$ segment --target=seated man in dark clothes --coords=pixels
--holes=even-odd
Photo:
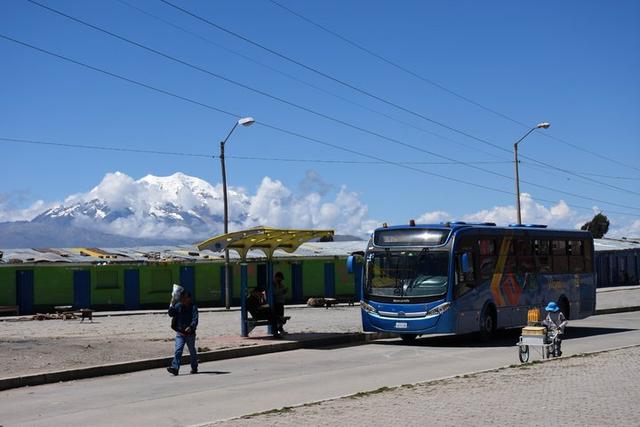
[[[254,320],[268,320],[271,324],[273,336],[279,336],[279,326],[278,318],[272,308],[267,304],[264,287],[258,286],[251,291],[247,299],[247,309]]]

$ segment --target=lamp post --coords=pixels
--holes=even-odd
[[[526,133],[518,140],[514,144],[515,171],[516,198],[517,214],[517,224],[522,225],[521,209],[520,196],[519,173],[518,146],[518,144],[526,138],[532,132],[537,129],[547,129],[550,127],[550,123],[546,122],[542,122],[537,125],[531,129]]]
[[[224,213],[224,234],[229,233],[228,226],[229,221],[228,214],[228,198],[226,177],[225,154],[225,146],[229,138],[239,124],[246,127],[252,125],[256,121],[251,117],[245,117],[238,120],[234,125],[224,140],[220,141],[220,155],[223,189]],[[225,306],[227,310],[230,309],[231,303],[231,298],[230,294],[231,292],[229,266],[230,265],[229,254],[229,250],[225,248],[225,267],[224,271],[225,287]]]

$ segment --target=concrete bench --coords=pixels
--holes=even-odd
[[[269,320],[263,319],[255,319],[251,318],[246,320],[247,328],[247,333],[251,333],[251,331],[255,328],[259,326],[270,326],[271,322]],[[285,323],[292,317],[288,316],[286,316],[282,318],[283,324],[287,324]]]
[[[10,313],[12,314],[19,315],[20,307],[18,306],[0,306],[0,313]]]

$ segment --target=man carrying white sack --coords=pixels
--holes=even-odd
[[[197,306],[193,304],[191,294],[178,285],[174,285],[171,302],[169,307],[168,314],[172,318],[171,327],[176,332],[174,357],[171,366],[167,368],[167,371],[174,375],[178,375],[183,351],[185,343],[189,350],[191,365],[191,375],[198,372],[197,350],[195,345],[196,337],[196,330],[198,323],[198,311]]]

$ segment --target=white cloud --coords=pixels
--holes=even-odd
[[[549,207],[535,201],[529,193],[522,193],[521,198],[521,205],[523,222],[527,223],[546,224],[552,227],[568,227],[573,228],[574,223],[578,220],[579,216],[562,200],[555,204]],[[493,222],[499,225],[504,225],[517,222],[516,209],[514,205],[501,205],[464,215],[460,218],[456,218],[464,221],[473,222]],[[450,214],[444,211],[424,212],[417,220],[418,222],[429,223],[436,223],[454,219]]]
[[[449,221],[453,219],[451,214],[447,213],[446,211],[439,211],[426,212],[419,216],[416,220],[417,223],[430,224],[434,224]]]
[[[610,230],[606,236],[609,237],[615,237],[619,238],[623,237],[632,238],[640,238],[640,218],[627,224],[620,224],[613,220],[611,220]]]
[[[25,195],[20,192],[13,192],[15,193],[0,194],[0,222],[23,221],[29,221],[47,209],[58,204],[57,202],[46,202],[42,200],[37,200],[25,207],[21,207]]]
[[[146,176],[137,180],[121,172],[105,174],[101,182],[89,191],[68,196],[63,203],[49,203],[39,200],[26,207],[15,207],[24,204],[24,194],[0,194],[0,221],[30,220],[44,211],[56,206],[56,216],[70,215],[74,225],[109,233],[135,237],[176,238],[196,240],[222,232],[223,201],[221,184],[213,185],[201,179],[179,173],[166,177]],[[276,179],[264,177],[254,192],[238,187],[229,187],[231,229],[236,230],[261,225],[278,227],[335,229],[337,233],[366,236],[381,223],[369,217],[368,207],[361,199],[361,195],[348,189],[345,185],[336,187],[326,182],[317,172],[309,171],[295,190]],[[522,193],[523,222],[547,224],[552,227],[580,228],[593,214],[578,214],[562,200],[550,206],[535,201],[530,194]],[[438,223],[456,219],[471,222],[494,222],[501,225],[517,222],[514,205],[500,205],[455,217],[443,209],[426,212],[416,218],[417,223]],[[640,218],[618,223],[612,218],[610,236],[640,237]],[[79,206],[93,209],[77,210]]]
[[[70,221],[73,225],[113,234],[150,238],[181,238],[195,240],[223,232],[223,193],[221,184],[212,185],[203,180],[179,173],[166,177],[146,176],[137,180],[121,172],[107,173],[100,183],[87,192],[69,195],[62,204],[47,204],[41,201],[34,203],[30,208],[19,211],[7,208],[8,204],[0,198],[0,218],[5,220],[30,219],[55,205],[48,215],[56,219]],[[230,213],[230,230],[241,229],[260,225],[297,228],[325,228],[334,229],[340,234],[367,235],[378,223],[368,218],[368,208],[360,199],[360,195],[342,186],[336,191],[315,172],[309,171],[301,182],[298,191],[293,190],[280,181],[265,176],[254,193],[240,187],[229,187]]]
[[[378,222],[368,219],[368,208],[359,198],[358,193],[348,191],[346,186],[342,186],[333,200],[325,200],[323,192],[309,192],[305,194],[295,194],[280,181],[264,177],[255,195],[251,197],[247,220],[238,225],[246,227],[265,225],[280,227],[309,228],[331,228],[342,234],[356,234],[361,235],[369,233]]]

